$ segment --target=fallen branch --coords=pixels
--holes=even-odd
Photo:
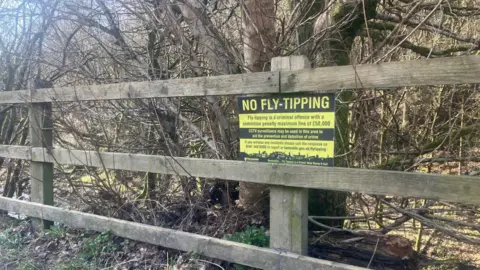
[[[356,230],[342,229],[333,227],[326,225],[314,220],[312,217],[308,217],[308,220],[314,224],[325,229],[335,232],[346,232],[350,233],[354,235],[361,236],[380,236],[380,234],[379,233],[375,231],[365,230]]]
[[[355,216],[309,216],[314,219],[327,220],[339,220],[343,219],[350,220],[357,220],[359,221],[371,219],[371,218],[379,216],[385,216],[394,214],[398,214],[397,213],[396,211],[387,211],[375,215],[373,214],[369,215]]]
[[[413,212],[407,211],[401,208],[395,206],[382,199],[380,199],[382,203],[397,211],[401,213],[409,216],[417,220],[426,226],[428,226],[436,229],[440,232],[442,232],[447,235],[455,239],[465,243],[470,244],[480,245],[480,240],[471,238],[453,229],[433,221],[419,214]]]
[[[480,224],[471,223],[469,222],[459,221],[444,217],[437,216],[433,215],[425,214],[424,216],[427,218],[434,219],[442,221],[448,222],[454,225],[468,227],[478,230],[480,230]]]

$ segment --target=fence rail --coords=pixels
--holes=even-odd
[[[327,167],[300,165],[257,163],[238,161],[190,158],[111,152],[104,152],[80,150],[60,149],[48,150],[44,148],[23,146],[10,146],[0,145],[0,157],[17,158],[62,165],[90,166],[99,168],[158,173],[186,176],[192,176],[283,186],[357,192],[380,195],[391,195],[405,197],[413,197],[444,200],[452,202],[480,204],[480,178],[476,177],[392,171],[382,170]]]
[[[99,231],[110,230],[120,236],[183,251],[192,251],[211,257],[262,269],[364,269],[357,267],[306,257],[306,225],[307,221],[306,190],[310,188],[357,192],[372,194],[435,199],[464,203],[480,204],[480,179],[475,177],[428,174],[379,170],[323,167],[300,165],[257,163],[226,160],[217,160],[135,154],[62,149],[52,149],[51,104],[57,102],[144,98],[221,95],[266,94],[297,92],[329,92],[335,90],[355,88],[386,88],[408,86],[480,83],[480,56],[464,56],[427,60],[419,60],[352,66],[330,67],[311,69],[304,57],[272,59],[272,72],[161,81],[137,82],[100,85],[0,92],[0,104],[30,104],[30,126],[31,146],[0,145],[0,157],[32,160],[32,200],[37,203],[26,202],[0,197],[0,209],[19,213],[41,220],[46,225],[53,221],[76,227]],[[267,184],[272,187],[271,207],[271,239],[270,246],[284,248],[289,251],[260,248],[209,237],[53,207],[53,168],[54,164],[89,166],[110,169],[116,169],[212,178]]]
[[[409,86],[480,83],[480,56],[461,56],[435,59],[392,62],[377,64],[366,64],[362,65],[314,68],[307,68],[299,70],[265,72],[184,79],[134,82],[85,86],[59,87],[44,89],[0,92],[0,104],[85,101],[100,100],[133,99],[171,97],[202,96],[282,93],[293,92],[330,92],[334,90],[361,88],[385,88]]]
[[[42,204],[20,201],[3,197],[0,197],[0,209],[23,214],[29,216],[58,222],[73,227],[99,231],[109,230],[116,235],[127,238],[182,251],[193,252],[206,256],[261,269],[279,269],[290,270],[294,269],[311,270],[317,269],[334,270],[358,270],[367,268],[357,267],[304,256],[290,252],[257,247],[216,238],[148,225],[100,216],[76,211],[68,210]]]

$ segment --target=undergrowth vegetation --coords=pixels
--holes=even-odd
[[[266,232],[265,228],[263,226],[259,227],[253,226],[247,226],[243,231],[237,232],[232,235],[225,235],[225,239],[232,241],[241,243],[255,246],[269,248],[269,237]],[[254,269],[243,265],[234,264],[235,270],[247,270]]]
[[[0,264],[8,269],[35,270],[45,269],[64,270],[97,269],[156,269],[167,270],[190,269],[220,269],[251,270],[255,269],[241,265],[205,259],[193,253],[184,253],[163,250],[157,247],[140,243],[127,239],[119,238],[107,231],[99,233],[73,229],[58,225],[52,227],[40,233],[33,232],[28,221],[20,221],[6,217],[2,217],[0,240]],[[264,227],[248,226],[243,230],[231,235],[226,235],[225,239],[241,243],[264,247],[268,247],[269,237]]]
[[[3,269],[39,270],[43,269],[66,270],[97,269],[136,269],[141,268],[169,270],[176,269],[177,260],[181,254],[174,251],[167,252],[152,246],[116,237],[107,231],[99,233],[73,229],[60,226],[55,226],[41,233],[35,233],[31,231],[28,222],[14,220],[3,216],[1,227],[3,231],[0,235],[0,264]],[[193,254],[188,258],[194,258]]]

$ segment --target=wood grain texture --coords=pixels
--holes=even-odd
[[[111,218],[34,203],[0,197],[0,209],[23,214],[28,216],[52,220],[69,226],[102,232],[109,229],[115,235],[164,247],[187,252],[194,252],[209,257],[262,269],[289,270],[295,269],[310,270],[316,269],[341,270],[356,270],[367,269],[313,258],[283,251],[263,248],[185,232]]]
[[[303,188],[280,186],[272,186],[270,189],[270,248],[275,248],[288,250],[292,252],[304,255],[308,254],[308,189]]]
[[[204,96],[238,94],[279,93],[279,72],[262,72],[260,73],[255,73],[183,79],[162,80],[111,84],[84,86],[64,87],[60,87],[45,89],[38,89],[32,92],[25,90],[6,92],[0,92],[0,103],[53,102],[88,100],[106,100],[144,98],[165,97]]]
[[[480,83],[480,56],[459,56],[445,58],[399,61],[377,64],[352,65],[346,66],[326,67],[311,69],[305,69],[297,71],[281,71],[281,92],[300,92],[307,91],[330,92],[333,90],[361,88],[384,88],[409,86]]]
[[[11,104],[24,103],[28,103],[30,99],[30,92],[27,90],[17,90],[15,91],[0,91],[0,104]]]
[[[480,179],[475,177],[431,174],[363,169],[327,167],[301,165],[275,164],[222,160],[153,156],[138,154],[116,153],[60,149],[52,149],[53,156],[48,155],[45,149],[32,148],[32,159],[38,161],[47,161],[61,164],[84,165],[112,169],[120,169],[132,171],[140,171],[212,178],[294,187],[313,188],[368,193],[366,194],[389,195],[434,199],[455,202],[480,204]]]
[[[105,100],[139,98],[193,96],[259,94],[285,92],[330,92],[343,89],[364,88],[385,88],[407,86],[480,83],[480,56],[458,56],[444,58],[398,61],[385,63],[314,68],[309,68],[300,70],[263,72],[196,78],[137,82],[84,86],[60,87],[49,89],[39,89],[32,92],[25,90],[0,92],[0,104],[11,103],[46,102],[88,100]]]
[[[271,186],[270,191],[270,248],[280,248],[304,255],[308,253],[308,189],[304,188],[280,186]],[[273,71],[296,70],[309,68],[310,64],[308,58],[304,56],[291,56],[287,57],[277,57],[272,59],[271,67]]]
[[[25,146],[7,145],[0,145],[0,157],[6,158],[21,159],[30,160],[31,158],[31,151],[29,146]]]

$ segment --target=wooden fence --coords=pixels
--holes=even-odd
[[[32,217],[47,226],[53,221],[76,227],[99,231],[110,230],[117,235],[128,238],[182,251],[195,252],[206,256],[262,269],[364,269],[356,267],[313,258],[306,256],[307,188],[347,191],[372,194],[439,199],[454,202],[478,204],[480,200],[480,178],[391,171],[244,162],[227,160],[216,160],[134,154],[61,149],[52,149],[52,104],[58,102],[166,97],[228,95],[265,94],[295,92],[326,92],[355,88],[383,88],[407,86],[480,83],[480,56],[468,56],[362,65],[318,68],[312,69],[302,56],[272,58],[272,72],[173,80],[123,83],[114,84],[0,92],[0,104],[29,104],[31,146],[0,145],[0,157],[31,160],[32,202],[28,202],[0,197],[0,209],[23,214]],[[271,186],[271,214],[271,238],[270,249],[256,247],[215,238],[53,207],[53,164],[72,165],[83,165],[103,168],[216,178],[266,184]]]

